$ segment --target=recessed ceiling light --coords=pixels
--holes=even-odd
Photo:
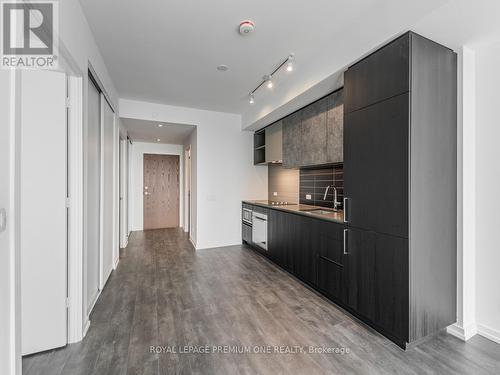
[[[158,127],[161,127],[159,128],[163,127],[163,124],[158,124]]]
[[[229,67],[226,65],[222,64],[218,66],[217,65],[217,70],[221,72],[223,72],[228,71]]]
[[[160,142],[162,140],[159,138],[157,138],[157,142]]]
[[[249,100],[250,104],[254,104],[255,100],[254,98],[254,94],[253,93],[249,95]]]

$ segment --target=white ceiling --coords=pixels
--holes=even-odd
[[[250,1],[232,0],[195,1],[191,0],[151,0],[147,1],[127,0],[80,0],[119,95],[123,98],[242,114],[252,118],[267,114],[275,96],[282,100],[290,98],[342,68],[358,56],[408,27],[449,0],[358,0],[354,1],[336,0],[254,0]],[[256,103],[250,107],[247,94],[257,85],[264,74],[268,73],[292,51],[296,56],[296,68],[292,74],[284,72],[277,77],[273,94],[263,90],[256,94]],[[250,18],[256,25],[256,32],[244,38],[236,32],[239,21]],[[221,63],[229,66],[228,72],[220,72],[215,69]]]
[[[132,141],[141,142],[149,142],[168,144],[184,144],[191,133],[196,127],[192,125],[165,123],[124,118],[121,118],[122,123],[126,129],[128,135]],[[164,125],[161,127],[157,126],[160,124]],[[157,139],[160,139],[159,143]]]

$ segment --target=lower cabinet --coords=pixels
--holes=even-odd
[[[246,244],[251,244],[252,242],[252,226],[248,224],[244,223],[242,223],[242,241],[248,243]]]
[[[316,286],[317,282],[317,250],[319,242],[318,234],[320,230],[313,223],[317,221],[309,218],[276,210],[270,210],[268,218],[268,240],[269,244],[268,253],[269,257],[277,264],[301,280],[311,285]]]
[[[343,224],[326,221],[273,209],[268,209],[268,251],[254,247],[260,252],[285,270],[349,310],[401,346],[408,342],[409,322],[409,250],[408,239],[352,228],[346,228]],[[251,244],[251,226],[248,241],[248,229],[243,225],[243,240]]]
[[[322,225],[320,236],[320,241],[318,251],[318,288],[325,294],[343,303],[347,303],[347,275],[346,258],[343,247],[343,225],[324,222]]]
[[[403,342],[408,341],[409,313],[408,246],[408,239],[385,235],[351,228],[347,230],[346,243],[348,278],[347,282],[348,288],[347,305],[352,309],[398,341]]]

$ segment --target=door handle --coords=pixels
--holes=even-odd
[[[344,217],[344,223],[348,223],[349,222],[348,217],[348,200],[350,200],[346,197],[343,198]]]
[[[344,229],[343,234],[343,251],[344,255],[349,255],[347,247],[348,241],[348,229]]]

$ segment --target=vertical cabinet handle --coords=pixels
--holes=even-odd
[[[348,204],[348,199],[349,198],[345,197],[343,199],[344,216],[344,223],[348,223],[349,222],[348,217],[348,211],[347,206],[348,208],[347,202]]]
[[[347,247],[348,243],[348,229],[344,229],[343,234],[343,251],[344,255],[348,255],[348,251]]]

